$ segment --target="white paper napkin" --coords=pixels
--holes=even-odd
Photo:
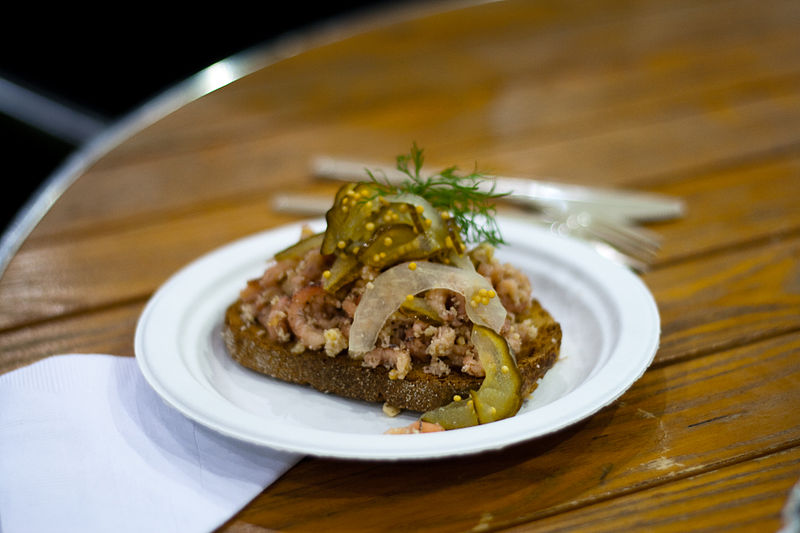
[[[0,376],[0,533],[35,532],[179,532],[186,533],[210,531],[220,526],[299,460],[300,456],[247,444],[222,436],[188,419],[164,403],[145,382],[133,358],[104,355],[69,354],[52,357]]]

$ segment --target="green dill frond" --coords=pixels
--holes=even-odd
[[[417,195],[424,198],[436,209],[449,212],[461,229],[467,242],[487,242],[494,245],[505,244],[495,218],[496,212],[495,201],[509,193],[495,193],[494,183],[487,190],[485,186],[490,180],[476,170],[466,175],[459,175],[455,166],[447,168],[438,173],[423,177],[421,173],[424,160],[423,150],[414,143],[409,154],[404,154],[397,157],[397,169],[409,178],[400,184],[391,184],[388,179],[381,180],[368,170],[368,174],[376,188],[379,196],[407,193]]]

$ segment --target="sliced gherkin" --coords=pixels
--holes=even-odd
[[[444,221],[447,232],[447,237],[445,237],[445,243],[446,247],[454,251],[458,254],[463,254],[466,250],[466,246],[461,235],[461,231],[454,218],[448,218]],[[446,240],[448,236],[450,240]]]
[[[349,245],[353,242],[363,242],[370,236],[371,232],[368,228],[368,223],[372,221],[375,215],[382,207],[382,203],[374,199],[375,190],[372,185],[364,183],[348,183],[341,187],[337,193],[332,207],[327,211],[326,216],[327,227],[321,249],[323,254],[333,254],[342,247],[341,243]]]
[[[335,196],[332,207],[327,211],[325,216],[327,227],[321,248],[321,252],[326,255],[333,254],[336,250],[343,228],[345,227],[349,211],[342,208],[347,204],[342,203],[356,187],[356,183],[348,183],[339,188]]]
[[[380,268],[403,261],[406,255],[416,249],[417,245],[413,244],[418,235],[413,227],[405,224],[393,224],[384,226],[375,231],[369,243],[360,249],[358,253],[359,259],[365,264],[373,267]]]
[[[421,416],[423,421],[438,424],[445,429],[454,429],[473,426],[480,424],[472,399],[461,399],[427,412]]]
[[[382,207],[379,212],[375,214],[374,222],[379,226],[392,225],[399,225],[414,226],[416,222],[414,211],[414,207],[406,203],[387,200],[385,196],[378,199]]]
[[[522,402],[521,396],[522,378],[519,372],[513,355],[503,337],[490,329],[480,326],[473,326],[472,341],[475,346],[486,375],[481,387],[472,396],[480,423],[484,424],[512,416],[518,412]]]
[[[454,401],[446,405],[422,414],[423,421],[440,423],[446,430],[488,423],[510,417],[517,413],[522,403],[521,393],[522,379],[513,356],[504,338],[489,328],[473,325],[472,340],[486,375],[478,391],[470,391],[470,400]]]
[[[444,322],[438,313],[425,299],[418,296],[415,296],[410,299],[406,299],[401,305],[400,310],[405,313],[410,315],[416,318],[435,325],[439,325]]]
[[[355,256],[348,254],[341,254],[337,256],[329,270],[323,276],[322,285],[325,290],[332,293],[336,291],[348,283],[355,280],[358,276],[360,268],[360,263]]]
[[[507,342],[502,336],[487,328],[475,325],[472,329],[472,342],[475,346],[486,376],[480,388],[471,395],[481,424],[492,422],[515,415],[522,404],[522,399],[520,393],[522,389],[522,377]]]
[[[323,231],[300,240],[296,243],[275,254],[275,259],[280,261],[281,260],[292,259],[297,260],[301,259],[310,251],[314,249],[320,250],[325,234]]]
[[[380,270],[405,261],[416,260],[430,260],[447,262],[446,258],[453,252],[462,253],[464,248],[459,229],[454,220],[443,215],[422,197],[412,194],[380,195],[378,185],[371,183],[346,183],[338,190],[333,205],[326,214],[327,228],[319,243],[321,254],[335,258],[328,277],[323,282],[323,287],[330,292],[337,290],[353,279],[358,271],[358,263]],[[287,255],[303,251],[303,247],[298,243],[297,248],[284,251]]]

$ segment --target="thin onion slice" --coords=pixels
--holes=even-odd
[[[447,212],[434,207],[428,200],[421,196],[410,193],[396,193],[382,198],[391,203],[399,203],[413,206],[423,220],[423,227],[419,228],[430,239],[443,248],[447,247],[459,253],[465,251],[466,247],[463,241],[462,230],[454,218]]]
[[[389,195],[384,198],[391,203],[403,203],[423,207],[422,215],[426,220],[430,220],[431,225],[428,229],[431,235],[442,236],[442,241],[447,234],[447,231],[442,220],[441,215],[426,199],[418,195],[407,193],[398,193],[400,194]]]
[[[473,270],[424,261],[415,263],[409,262],[399,264],[385,271],[375,278],[372,286],[365,291],[354,315],[349,337],[349,354],[353,357],[359,357],[374,348],[379,332],[387,320],[402,304],[408,295],[414,295],[430,289],[446,289],[463,295],[467,301],[466,310],[468,316],[473,323],[489,328],[499,333],[505,321],[507,312],[497,297],[488,297],[488,303],[478,303],[472,306],[472,300],[480,294],[481,288],[488,293],[493,289],[488,280]]]

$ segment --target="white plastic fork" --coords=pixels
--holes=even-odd
[[[657,235],[643,228],[631,226],[622,221],[588,212],[572,212],[555,209],[541,210],[537,212],[521,209],[511,209],[503,211],[504,215],[545,228],[557,234],[574,237],[590,244],[597,252],[638,272],[646,272],[653,261],[660,246],[660,240]],[[273,197],[272,208],[277,212],[311,216],[322,216],[330,206],[330,199],[316,194],[296,193],[282,193]]]
[[[670,219],[684,216],[686,208],[682,199],[667,195],[646,192],[579,185],[521,177],[495,176],[485,175],[486,180],[478,185],[485,190],[491,190],[498,194],[507,194],[508,201],[530,209],[559,209],[575,213],[592,213],[604,216],[609,213],[629,223]],[[331,157],[320,156],[312,159],[311,166],[312,174],[319,179],[339,181],[363,181],[366,176],[365,170],[369,169],[376,175],[392,184],[407,180],[408,176],[395,168],[384,165],[375,165]]]

